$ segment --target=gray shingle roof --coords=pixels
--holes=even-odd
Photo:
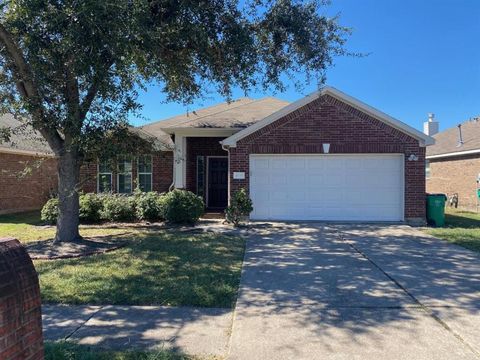
[[[140,135],[145,137],[153,136],[158,139],[157,145],[159,149],[166,150],[173,148],[173,143],[167,129],[180,128],[228,128],[243,129],[257,122],[283,108],[290,103],[285,101],[271,97],[259,99],[242,98],[228,103],[223,103],[194,111],[132,129]],[[14,149],[44,153],[52,153],[47,144],[40,135],[30,127],[26,126],[9,114],[0,116],[0,129],[4,127],[12,129],[12,135],[9,142],[0,142],[0,149],[5,148],[10,150]]]
[[[6,128],[10,133],[9,141],[4,141],[0,137],[0,150],[2,149],[25,151],[41,154],[53,154],[47,143],[40,134],[31,127],[14,118],[14,116],[10,114],[5,114],[0,116],[0,130]]]
[[[470,120],[461,124],[463,143],[460,147],[459,144],[459,134],[458,127],[456,126],[443,131],[433,136],[435,140],[435,144],[427,147],[426,152],[428,156],[440,155],[471,150],[480,150],[480,120],[476,120]]]
[[[176,128],[234,128],[243,129],[257,122],[290,104],[285,101],[271,97],[267,97],[258,100],[247,98],[243,98],[227,103],[223,103],[173,117],[168,119],[155,122],[141,127],[146,131],[156,136],[166,136],[165,130]]]

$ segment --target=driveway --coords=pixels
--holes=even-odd
[[[430,237],[415,229],[405,226],[366,225],[362,226],[307,224],[266,224],[259,227],[258,233],[248,239],[239,297],[234,316],[233,329],[229,359],[480,359],[480,257],[475,253]]]

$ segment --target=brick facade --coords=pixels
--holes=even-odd
[[[477,211],[477,198],[476,194],[477,188],[476,178],[480,172],[480,156],[476,155],[452,157],[441,159],[430,159],[430,178],[426,180],[426,184],[427,192],[432,193],[444,193],[448,196],[457,193],[459,197],[458,206],[463,209]]]
[[[41,310],[41,300],[37,274],[31,260],[23,246],[16,239],[0,239],[0,355],[0,359],[17,360],[40,360],[44,358]]]
[[[193,192],[197,193],[197,156],[205,156],[205,163],[204,174],[207,170],[207,156],[227,156],[228,154],[221,146],[220,141],[224,139],[224,137],[187,137],[186,142],[187,153],[186,160],[186,189]]]
[[[405,219],[425,220],[425,147],[420,147],[417,140],[394,128],[328,95],[324,96],[300,108],[239,141],[236,147],[230,149],[230,193],[240,188],[249,188],[249,154],[307,154],[322,153],[322,143],[330,143],[330,153],[344,154],[353,153],[405,153]],[[234,180],[232,176],[233,172],[246,172],[245,180]],[[418,157],[418,161],[410,161],[406,160],[412,153]]]
[[[9,213],[40,209],[48,199],[50,195],[56,192],[57,186],[57,167],[56,160],[51,157],[42,157],[27,155],[8,153],[0,153],[0,213]]]
[[[173,152],[170,151],[164,152],[163,151],[152,155],[152,191],[163,192],[168,191],[173,181]],[[87,163],[82,166],[81,171],[81,178],[82,188],[84,192],[97,192],[97,163]],[[132,177],[133,189],[136,189],[137,179],[137,166],[136,159],[133,159],[132,164]],[[112,174],[112,185],[114,193],[117,189],[117,177],[115,171]]]

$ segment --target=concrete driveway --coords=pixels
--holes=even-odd
[[[405,226],[366,225],[362,226],[330,225],[308,223],[304,224],[266,224],[259,227],[258,233],[248,239],[239,297],[235,311],[229,359],[480,359],[480,258],[477,254],[432,238],[415,229]]]

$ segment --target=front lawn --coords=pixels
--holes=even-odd
[[[49,261],[34,261],[39,275],[43,302],[50,303],[83,304],[160,305],[190,305],[212,307],[231,307],[234,303],[239,282],[244,249],[244,241],[241,237],[225,236],[208,233],[180,233],[173,231],[137,231],[126,247],[104,254],[80,258]]]
[[[142,228],[131,224],[118,228],[107,225],[103,226],[82,226],[82,235],[111,235],[120,234],[128,242],[125,247],[103,254],[71,259],[34,261],[39,277],[43,303],[142,305],[202,306],[209,307],[232,307],[235,301],[240,278],[245,242],[242,237],[205,233],[183,232],[172,230],[156,230],[147,226]],[[23,242],[52,238],[55,229],[41,227],[38,213],[4,216],[0,217],[0,237],[7,236],[19,238]]]
[[[85,346],[81,346],[66,342],[47,342],[45,345],[45,360],[200,360],[200,358],[175,353],[171,351],[161,350],[163,351],[152,351],[148,352],[142,351],[112,351],[100,350]]]
[[[55,226],[45,225],[41,220],[39,211],[31,212],[15,214],[0,215],[0,238],[5,237],[13,237],[24,243],[41,240],[45,240],[53,238],[55,234]],[[108,227],[101,227],[97,225],[80,225],[80,231],[81,235],[86,237],[91,236],[100,236],[125,234],[126,230],[121,228]]]
[[[431,235],[448,241],[474,251],[480,252],[480,214],[478,213],[456,210],[447,208],[445,217],[445,227],[441,228],[429,228],[425,231]]]

